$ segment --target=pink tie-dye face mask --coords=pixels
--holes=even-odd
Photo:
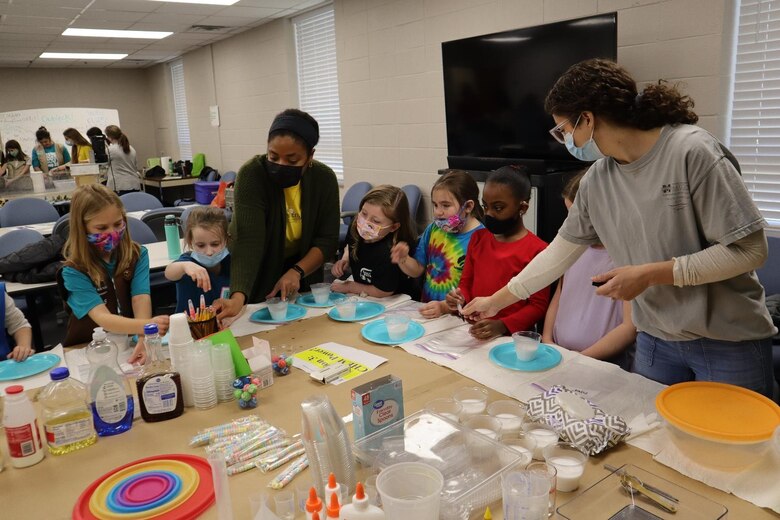
[[[87,241],[100,251],[109,253],[113,251],[120,242],[124,234],[127,225],[123,225],[121,229],[108,232],[95,233],[87,234]]]

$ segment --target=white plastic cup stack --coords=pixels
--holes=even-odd
[[[200,340],[195,343],[192,352],[192,377],[194,406],[199,409],[207,409],[215,407],[218,401],[212,364],[211,349],[211,343],[207,340]]]
[[[216,391],[219,402],[225,402],[234,400],[234,389],[232,385],[236,377],[235,370],[229,345],[225,344],[214,344],[211,350],[212,362],[214,373],[214,379],[216,387]]]
[[[194,405],[193,395],[192,374],[191,360],[194,343],[189,327],[186,315],[183,312],[170,316],[169,333],[169,349],[172,368],[180,374],[184,404],[187,408]]]

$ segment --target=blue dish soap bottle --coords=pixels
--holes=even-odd
[[[134,414],[134,402],[131,389],[117,362],[118,349],[115,343],[107,339],[107,333],[100,327],[96,327],[93,333],[93,340],[87,347],[86,356],[90,363],[89,394],[90,403],[95,429],[99,436],[112,436],[126,431],[131,428]]]

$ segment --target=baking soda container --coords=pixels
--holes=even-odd
[[[108,338],[107,333],[100,327],[96,327],[93,333],[93,341],[86,347],[86,356],[90,363],[90,375],[88,387],[88,396],[95,429],[98,436],[109,436],[123,433],[131,428],[134,414],[134,402],[131,389],[117,362],[118,346]]]
[[[42,441],[34,409],[21,384],[6,387],[6,391],[3,419],[9,454],[12,466],[16,468],[24,468],[40,462],[44,457]]]
[[[146,361],[136,382],[140,409],[142,418],[147,422],[157,422],[175,418],[181,415],[184,407],[180,374],[170,369],[170,361],[162,357],[162,347],[157,325],[153,323],[144,326],[144,340],[147,353]]]
[[[86,387],[79,382],[69,377],[69,371],[66,367],[55,368],[50,372],[51,382],[44,388],[39,396],[39,401],[43,407],[42,420],[46,439],[50,453],[54,455],[63,455],[94,444],[98,440],[93,424],[92,414],[88,405]]]
[[[368,496],[365,494],[363,484],[358,482],[356,486],[356,492],[352,500],[351,504],[347,504],[341,507],[339,518],[341,520],[385,520],[385,514],[379,507],[370,504]]]

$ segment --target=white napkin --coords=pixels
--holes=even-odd
[[[628,425],[631,430],[631,432],[627,439],[633,439],[656,428],[661,424],[656,413],[645,414],[641,413],[630,420]]]

